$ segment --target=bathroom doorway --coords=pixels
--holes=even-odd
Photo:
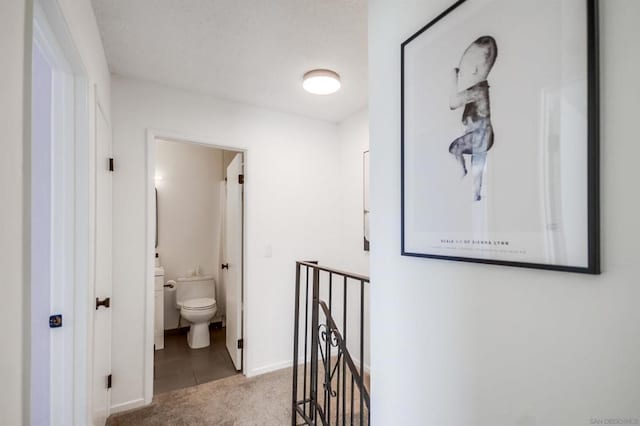
[[[174,137],[155,135],[149,141],[149,171],[151,195],[149,217],[150,244],[149,259],[153,264],[151,271],[153,282],[151,298],[153,351],[152,358],[152,395],[197,385],[239,374],[242,370],[243,324],[244,170],[245,152],[226,147]]]

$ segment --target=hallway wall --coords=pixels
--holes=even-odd
[[[337,159],[337,128],[335,124],[223,100],[120,77],[113,77],[114,153],[120,167],[114,177],[114,302],[114,337],[113,366],[115,379],[111,402],[117,410],[143,404],[144,388],[142,373],[146,367],[144,359],[150,349],[144,346],[145,269],[145,228],[146,130],[150,128],[167,130],[239,149],[247,149],[245,194],[246,204],[246,305],[248,316],[245,357],[248,375],[253,375],[290,365],[291,356],[295,259],[317,259],[328,265],[335,264],[341,257],[337,244],[341,239],[338,180],[339,166]]]
[[[0,253],[5,281],[0,311],[5,324],[14,323],[18,317],[26,319],[8,328],[0,368],[0,375],[3,385],[0,395],[0,411],[3,416],[2,421],[8,424],[21,424],[27,421],[29,391],[27,384],[29,380],[28,364],[29,360],[29,310],[25,307],[29,296],[27,286],[29,278],[24,269],[29,261],[29,236],[24,220],[30,216],[29,204],[30,168],[26,159],[30,154],[30,94],[32,10],[33,0],[13,0],[3,2],[0,6],[0,52],[3,58],[3,65],[0,70],[0,128],[4,137],[0,171],[2,183],[0,197],[6,204],[0,213]],[[90,87],[88,103],[93,106],[95,88],[106,114],[110,114],[110,76],[90,0],[57,0],[68,28],[86,69]],[[94,108],[89,108],[89,134],[94,135]],[[77,407],[76,414],[85,420],[88,407]],[[77,375],[76,386],[84,394],[89,383],[81,383]],[[89,333],[82,322],[76,326],[77,333]],[[87,141],[90,155],[93,155],[94,139]],[[87,159],[88,166],[93,171],[93,156]],[[92,277],[85,277],[89,288],[93,287]]]
[[[353,114],[338,125],[338,132],[339,146],[338,157],[340,165],[341,196],[341,218],[343,230],[342,241],[345,254],[341,260],[343,264],[335,265],[339,268],[346,268],[351,271],[365,275],[369,275],[369,252],[365,251],[363,245],[363,152],[369,150],[369,129],[368,110],[364,109]]]
[[[404,424],[459,425],[588,425],[592,418],[640,418],[640,309],[640,268],[638,242],[640,235],[637,160],[640,156],[637,128],[640,58],[638,54],[640,3],[636,0],[601,0],[601,173],[602,275],[595,276],[404,257],[400,255],[400,44],[452,3],[448,0],[419,1],[373,0],[369,4],[370,125],[372,156],[372,310],[377,313],[372,322],[372,422],[379,425],[396,424],[400,412]]]
[[[30,94],[24,91],[25,75],[30,73],[30,61],[25,64],[25,57],[30,58],[30,45],[25,49],[26,34],[30,34],[30,12],[28,8],[29,0],[16,0],[11,2],[4,2],[0,7],[0,53],[3,59],[3,65],[0,69],[0,129],[3,135],[3,152],[0,158],[0,197],[5,204],[0,211],[0,256],[4,279],[2,287],[3,296],[0,300],[0,318],[4,324],[13,324],[6,329],[0,365],[0,381],[4,384],[0,390],[0,411],[5,423],[18,425],[23,423],[25,397],[30,394],[25,386],[29,377],[24,377],[29,361],[25,352],[25,341],[28,337],[29,324],[22,322],[22,318],[29,318],[29,311],[25,306],[28,300],[25,285],[28,276],[24,272],[24,251],[28,246],[23,243],[29,239],[23,228],[25,213],[29,211],[24,202],[25,174],[29,172],[23,168],[24,150],[28,139],[29,115],[24,112],[30,109]]]
[[[342,232],[341,238],[339,243],[342,255],[335,265],[336,268],[369,276],[369,252],[365,251],[363,245],[363,230],[364,226],[363,207],[364,190],[363,185],[363,152],[369,150],[369,129],[368,110],[364,109],[353,114],[338,125],[340,176],[340,216]],[[360,333],[360,309],[359,302],[360,292],[358,283],[354,282],[349,285],[348,298],[351,302],[347,313],[347,330],[349,351],[354,359],[359,360],[360,356],[359,337]],[[370,285],[365,285],[364,319],[364,360],[365,368],[370,369]],[[341,312],[342,300],[338,296],[335,301],[337,308],[337,312]],[[339,314],[337,320],[340,327],[344,327]]]

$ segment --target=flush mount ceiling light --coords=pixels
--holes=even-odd
[[[305,73],[303,77],[303,88],[310,93],[320,95],[328,95],[336,92],[341,88],[340,76],[334,71],[323,69],[317,69]]]

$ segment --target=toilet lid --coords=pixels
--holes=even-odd
[[[194,310],[199,310],[210,309],[216,305],[215,299],[211,298],[199,298],[195,299],[185,300],[182,305],[183,309]]]

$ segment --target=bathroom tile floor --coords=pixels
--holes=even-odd
[[[201,384],[238,374],[227,351],[225,342],[226,334],[224,328],[212,326],[210,330],[211,342],[210,347],[199,349],[189,349],[187,342],[186,329],[175,333],[165,334],[165,349],[155,351],[154,358],[154,395]]]

